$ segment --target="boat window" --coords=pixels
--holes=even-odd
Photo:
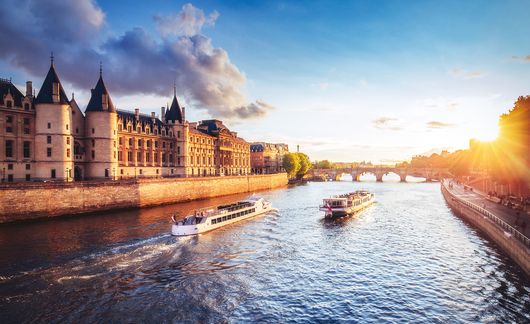
[[[217,220],[216,219],[212,219],[211,223],[212,225],[216,224]]]

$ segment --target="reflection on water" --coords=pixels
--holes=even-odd
[[[453,322],[529,322],[530,284],[518,267],[500,253],[494,245],[453,215],[444,202],[437,184],[326,182],[283,189],[262,193],[280,211],[254,218],[196,237],[175,238],[169,235],[171,214],[177,212],[184,215],[196,208],[225,203],[245,197],[240,195],[190,203],[41,222],[0,226],[0,319],[3,323],[28,321],[109,322],[256,321],[283,322],[288,320],[304,322],[343,319],[364,322],[448,321]],[[338,221],[324,221],[317,207],[323,197],[362,188],[376,192],[376,203],[354,217]]]

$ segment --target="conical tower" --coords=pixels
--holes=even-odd
[[[188,155],[187,152],[188,147],[187,146],[189,135],[189,126],[185,119],[184,107],[181,108],[176,97],[176,87],[174,84],[173,91],[174,94],[171,105],[165,116],[165,121],[167,125],[172,128],[172,133],[176,140],[176,143],[173,154],[175,158],[172,166],[175,167],[177,175],[181,176],[185,176],[189,173],[186,168]]]
[[[52,54],[50,68],[35,100],[35,108],[36,112],[35,125],[35,152],[36,168],[35,177],[38,179],[47,179],[68,181],[72,179],[73,158],[72,129],[72,116],[71,107],[68,100],[55,69]]]
[[[85,144],[87,159],[86,177],[93,179],[103,178],[112,179],[116,178],[118,172],[117,145],[117,114],[108,91],[103,80],[101,65],[99,78],[94,89],[91,90],[91,97],[89,102],[85,111],[85,129],[86,139]]]

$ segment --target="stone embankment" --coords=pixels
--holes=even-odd
[[[449,187],[446,181],[442,181],[441,186],[442,193],[449,206],[461,217],[466,220],[490,238],[522,268],[529,277],[530,275],[530,241],[528,237],[512,226],[498,217],[488,210],[469,201],[453,193]]]
[[[153,206],[209,198],[226,195],[272,189],[287,185],[288,179],[286,173],[264,175],[184,178],[136,179],[98,182],[94,181],[66,183],[23,183],[1,184],[0,189],[0,223],[49,217],[104,211],[116,209]]]

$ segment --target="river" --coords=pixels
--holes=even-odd
[[[377,183],[327,182],[302,185],[260,193],[280,211],[241,222],[197,237],[177,238],[169,236],[169,215],[176,212],[182,216],[196,208],[219,204],[246,197],[241,195],[145,209],[114,212],[98,215],[78,216],[0,226],[0,323],[42,322],[150,322],[154,323],[207,322],[298,322],[340,320],[355,322],[530,322],[530,281],[518,266],[502,253],[496,245],[453,214],[444,201],[438,183]],[[376,203],[354,217],[342,221],[325,222],[317,207],[323,197],[360,188],[376,193]]]

